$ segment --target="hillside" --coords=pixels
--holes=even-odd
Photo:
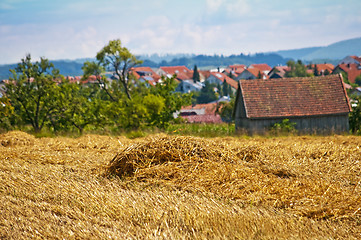
[[[310,47],[308,48],[295,49],[287,50],[282,50],[275,52],[277,54],[284,58],[291,58],[296,60],[301,59],[305,58],[303,57],[314,52],[318,50],[323,47]]]
[[[360,56],[361,54],[361,38],[354,38],[356,39],[352,39],[338,42],[322,48],[320,48],[311,53],[307,54],[302,58],[306,60],[321,59],[341,59],[345,57],[345,56],[354,55]]]
[[[286,64],[288,60],[276,54],[267,54],[259,53],[252,55],[245,55],[243,54],[227,56],[219,55],[215,55],[211,56],[207,55],[166,55],[165,58],[157,58],[151,55],[151,57],[143,56],[139,56],[140,59],[144,60],[143,66],[147,66],[155,68],[159,68],[161,66],[175,66],[184,65],[191,69],[196,65],[199,67],[213,67],[226,66],[234,64],[242,64],[249,65],[255,63],[266,63],[271,66]],[[73,76],[82,75],[83,73],[81,68],[86,60],[93,60],[91,59],[79,59],[75,60],[56,60],[54,61],[50,60],[54,65],[54,66],[60,70],[60,74],[67,76]],[[9,73],[9,69],[12,69],[16,67],[16,64],[9,65],[0,65],[0,79],[8,79],[10,74]],[[171,56],[177,57],[173,59],[167,61],[164,59],[170,59]],[[162,60],[159,62],[154,62],[150,59]]]
[[[299,59],[308,61],[312,61],[314,62],[318,60],[340,60],[347,56],[351,55],[355,55],[360,56],[361,54],[361,38],[356,38],[342,41],[326,46],[322,47],[315,47],[298,49],[290,50],[283,50],[274,52],[285,58],[292,58],[296,60]]]
[[[120,136],[116,137],[93,135],[88,135],[77,138],[38,138],[22,132],[14,131],[0,135],[0,239],[241,239],[359,239],[361,235],[361,215],[360,204],[361,198],[360,137],[355,136],[256,138],[201,138],[181,136],[157,135],[131,140]]]

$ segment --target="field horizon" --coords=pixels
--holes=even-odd
[[[361,136],[323,136],[251,137],[247,138],[227,137],[204,138],[189,136],[175,136],[164,134],[156,134],[134,139],[118,136],[85,135],[77,138],[60,137],[38,138],[24,132],[12,131],[0,135],[0,239],[90,239],[296,239],[361,239]]]

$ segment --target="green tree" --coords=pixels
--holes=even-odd
[[[75,127],[81,135],[85,127],[91,124],[99,126],[105,123],[106,117],[105,119],[104,107],[105,101],[101,100],[98,95],[99,95],[100,88],[98,84],[87,86],[71,83],[65,81],[60,85],[61,97],[58,102],[57,107],[58,111],[51,115],[51,124],[55,131],[58,130],[69,130],[70,127]]]
[[[13,106],[10,103],[9,99],[6,97],[1,97],[0,100],[0,130],[7,130],[11,128],[10,117],[13,116],[14,110]]]
[[[88,79],[91,75],[94,75],[95,76],[97,80],[99,85],[103,91],[107,94],[112,101],[116,101],[115,99],[108,89],[109,85],[105,75],[104,77],[105,68],[99,63],[101,62],[97,62],[91,61],[93,62],[87,61],[86,61],[83,66],[82,69],[83,71],[83,75],[82,80],[84,81]]]
[[[17,122],[26,124],[30,123],[34,131],[35,132],[39,132],[49,120],[49,115],[56,110],[56,98],[60,92],[55,80],[60,78],[59,72],[47,59],[41,58],[39,62],[32,63],[30,53],[17,65],[15,69],[10,70],[12,74],[9,80],[9,83],[5,84],[6,88],[6,95],[10,100],[10,102],[14,108],[15,113],[17,117]]]
[[[121,42],[118,38],[117,40],[112,40],[104,47],[97,53],[96,57],[100,64],[105,68],[110,71],[114,72],[116,76],[126,95],[129,100],[131,99],[130,86],[130,69],[135,66],[142,63],[142,61],[138,60],[128,49],[122,46]],[[114,100],[116,98],[113,96]]]
[[[235,102],[235,98],[231,98],[231,101],[229,102],[220,102],[217,106],[217,108],[216,113],[220,114],[221,117],[224,122],[230,123],[234,121],[234,117],[233,114]]]
[[[317,64],[314,64],[314,76],[319,76],[319,72],[318,69]]]
[[[157,108],[162,110],[156,114],[157,118],[158,119],[154,119],[153,124],[158,127],[163,128],[169,125],[174,119],[173,113],[180,110],[182,106],[186,106],[191,105],[192,101],[192,94],[183,94],[175,91],[176,87],[177,87],[177,83],[174,76],[169,78],[162,77],[162,83],[157,84],[153,89],[152,87],[150,93],[156,96],[164,98],[164,107],[160,108],[161,104],[162,100],[159,98],[157,101],[160,106]]]
[[[200,81],[200,77],[199,72],[197,66],[198,65],[194,65],[193,76],[193,80],[195,83]]]
[[[262,75],[260,71],[259,70],[257,77],[257,79],[262,79]]]
[[[208,103],[214,101],[218,99],[218,97],[214,90],[215,86],[214,84],[210,84],[207,80],[205,83],[205,86],[202,88],[198,97],[197,100],[198,103]]]
[[[356,103],[352,108],[352,112],[350,112],[349,117],[349,119],[350,131],[355,134],[361,134],[361,96],[358,96],[354,98],[355,103]]]
[[[361,86],[361,75],[357,76],[355,79],[355,83],[359,86]]]
[[[301,60],[299,60],[296,62],[295,62],[291,60],[287,62],[287,66],[290,67],[290,71],[286,72],[285,77],[308,77],[312,75],[308,73],[307,72],[307,67],[303,64]]]
[[[227,82],[225,78],[224,81],[222,85],[222,96],[229,96],[230,94],[231,88],[229,84]]]
[[[330,75],[330,72],[327,68],[324,72],[324,76]]]
[[[234,79],[234,75],[233,75],[232,71],[230,71],[229,76],[231,79]]]

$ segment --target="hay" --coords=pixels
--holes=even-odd
[[[354,185],[360,181],[360,175],[352,162],[349,162],[357,175],[352,176],[344,172],[339,172],[337,177],[332,176],[330,168],[334,171],[339,168],[340,159],[346,158],[345,152],[338,149],[338,145],[327,143],[309,145],[306,143],[301,146],[294,146],[288,149],[290,141],[286,139],[282,142],[267,141],[267,145],[261,141],[233,141],[226,144],[219,139],[214,140],[191,137],[175,136],[155,136],[129,146],[116,155],[110,162],[107,168],[107,174],[121,177],[156,185],[162,185],[194,192],[210,192],[226,198],[237,199],[253,205],[265,205],[287,210],[301,216],[319,219],[355,217],[360,206],[360,192],[356,193]]]
[[[190,162],[194,164],[201,163],[206,160],[218,161],[219,160],[231,159],[224,150],[224,148],[216,144],[211,141],[207,141],[203,139],[194,137],[186,137],[180,136],[172,137],[164,135],[158,135],[147,139],[142,143],[137,143],[129,146],[115,156],[110,163],[108,169],[108,174],[114,174],[120,176],[120,177],[132,175],[142,169],[150,168],[162,164],[174,162]]]
[[[18,131],[11,131],[0,135],[0,145],[5,147],[18,146],[31,146],[35,144],[36,140],[37,139],[33,136],[24,132]]]
[[[77,239],[104,239],[108,238],[135,239],[248,239],[360,239],[361,233],[361,138],[354,136],[267,138],[217,138],[209,139],[160,135],[130,140],[123,137],[88,135],[78,138],[35,138],[22,132],[11,132],[0,136],[7,146],[0,146],[0,239],[50,239],[54,238]],[[108,173],[112,163],[122,179],[103,177],[104,171]],[[120,162],[128,164],[132,169],[121,166]]]

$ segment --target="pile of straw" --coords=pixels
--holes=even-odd
[[[24,132],[18,131],[11,131],[0,135],[0,146],[8,147],[11,146],[31,146],[35,144],[36,138],[33,136]]]
[[[108,173],[120,176],[132,176],[136,173],[139,173],[143,169],[149,169],[164,164],[177,163],[186,164],[184,163],[200,164],[208,160],[216,161],[225,160],[232,161],[232,159],[226,151],[224,151],[224,147],[220,147],[220,145],[203,139],[194,137],[174,136],[159,135],[148,138],[144,142],[133,144],[126,148],[115,156],[111,161],[108,168]]]
[[[113,158],[107,168],[107,175],[116,175],[124,179],[143,182],[148,184],[168,186],[172,188],[185,190],[191,192],[210,192],[219,196],[258,206],[268,206],[289,211],[301,216],[318,219],[341,218],[358,218],[361,213],[361,192],[360,173],[353,176],[340,172],[338,176],[332,174],[331,169],[335,171],[343,165],[355,167],[354,163],[359,161],[358,150],[354,152],[354,158],[344,162],[339,161],[345,157],[340,156],[342,145],[338,151],[335,145],[321,145],[326,149],[321,149],[317,144],[289,147],[291,141],[287,140],[283,143],[268,141],[264,143],[259,141],[255,143],[242,141],[238,143],[234,140],[229,142],[218,139],[205,139],[192,137],[172,136],[165,136],[161,135],[145,139],[124,149]]]

